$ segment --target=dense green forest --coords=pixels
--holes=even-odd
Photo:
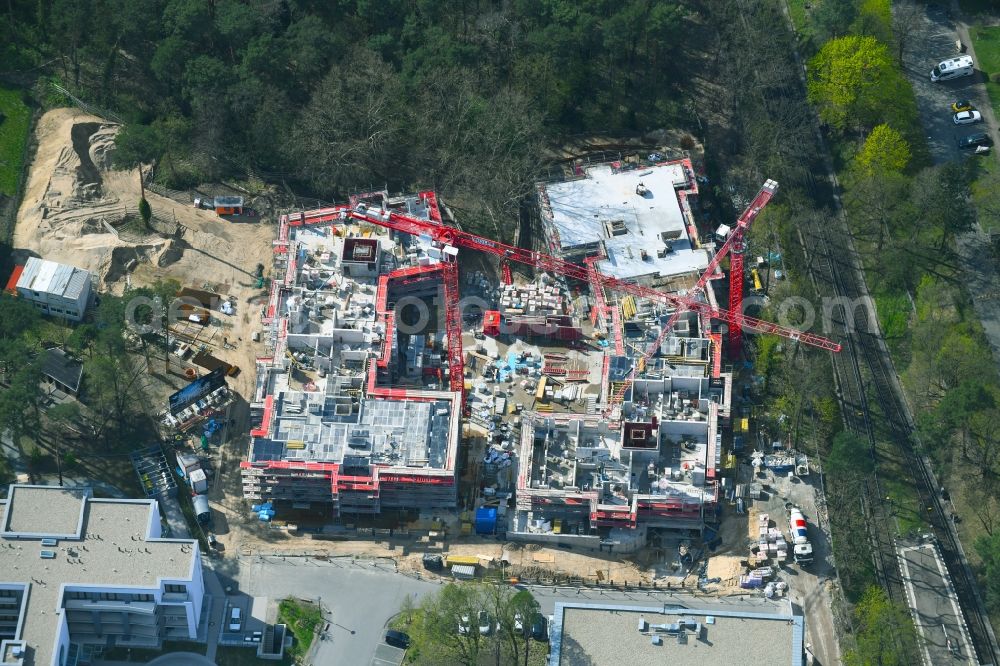
[[[174,189],[245,173],[291,183],[298,191],[329,198],[375,185],[399,189],[422,185],[445,192],[459,205],[475,202],[475,214],[497,225],[514,212],[536,173],[540,145],[564,134],[595,132],[623,133],[669,126],[682,114],[677,85],[686,79],[678,65],[688,15],[695,10],[678,3],[647,0],[513,0],[148,0],[13,0],[6,5],[9,36],[0,47],[6,76],[43,70],[89,102],[112,110],[128,123],[117,157],[124,163],[160,158],[158,178]]]

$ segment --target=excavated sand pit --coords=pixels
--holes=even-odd
[[[134,233],[140,195],[138,171],[123,171],[110,168],[118,126],[75,109],[55,109],[44,114],[35,130],[39,148],[30,172],[13,239],[15,249],[89,270],[100,276],[103,288],[119,294],[124,287],[126,275],[131,273],[133,284],[148,284],[158,278],[173,278],[184,284],[200,287],[206,284],[234,286],[251,282],[249,275],[258,263],[268,264],[273,228],[268,224],[232,224],[211,213],[147,192],[146,196],[157,217],[175,220],[182,230],[182,238],[170,238],[151,232]],[[124,225],[130,233],[116,233]]]

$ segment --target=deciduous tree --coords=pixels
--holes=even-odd
[[[838,131],[857,130],[875,126],[883,119],[887,108],[900,98],[907,84],[896,68],[887,46],[874,37],[852,35],[829,40],[808,64],[808,97],[817,107],[822,120]]]
[[[868,666],[874,664],[885,666],[904,666],[918,662],[916,647],[916,634],[910,614],[906,608],[889,600],[884,590],[870,586],[855,608],[854,614],[856,619],[856,647],[845,654],[845,663],[849,666]]]
[[[855,159],[857,166],[864,175],[871,177],[878,177],[887,173],[902,173],[909,163],[911,156],[910,145],[898,131],[886,124],[880,124],[872,129]]]

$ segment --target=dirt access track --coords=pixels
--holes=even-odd
[[[258,263],[270,267],[274,226],[260,223],[231,223],[206,210],[198,210],[146,190],[146,197],[157,219],[168,220],[171,228],[157,232],[138,230],[135,223],[141,191],[138,172],[113,169],[110,162],[119,126],[70,107],[48,111],[40,118],[35,131],[38,146],[17,218],[13,241],[15,259],[37,256],[92,271],[100,278],[99,290],[122,295],[128,281],[134,286],[150,285],[158,279],[174,279],[184,285],[235,297],[238,310],[231,316],[219,315],[235,348],[213,350],[215,355],[244,369],[253,369],[253,357],[262,350],[251,348],[251,332],[260,328],[257,300],[263,292],[254,289],[252,275]],[[253,388],[254,372],[245,372],[235,379],[233,388],[246,397]]]

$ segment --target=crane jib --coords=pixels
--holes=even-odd
[[[699,312],[728,323],[732,326],[741,327],[781,336],[829,351],[838,352],[842,349],[841,345],[823,337],[745,316],[738,312],[720,308],[679,295],[662,292],[655,289],[594,271],[592,277],[585,268],[559,258],[539,252],[514,247],[458,229],[392,211],[380,215],[376,212],[355,210],[347,212],[350,217],[409,234],[425,234],[440,242],[453,243],[466,247],[478,249],[544,270],[555,270],[566,276],[584,280],[592,279],[608,289],[622,291],[639,297],[667,303],[673,306]],[[756,199],[743,215],[737,226],[743,230],[768,202],[777,188],[777,183],[768,180]],[[656,353],[652,344],[644,356]],[[701,277],[707,282],[710,271]]]

